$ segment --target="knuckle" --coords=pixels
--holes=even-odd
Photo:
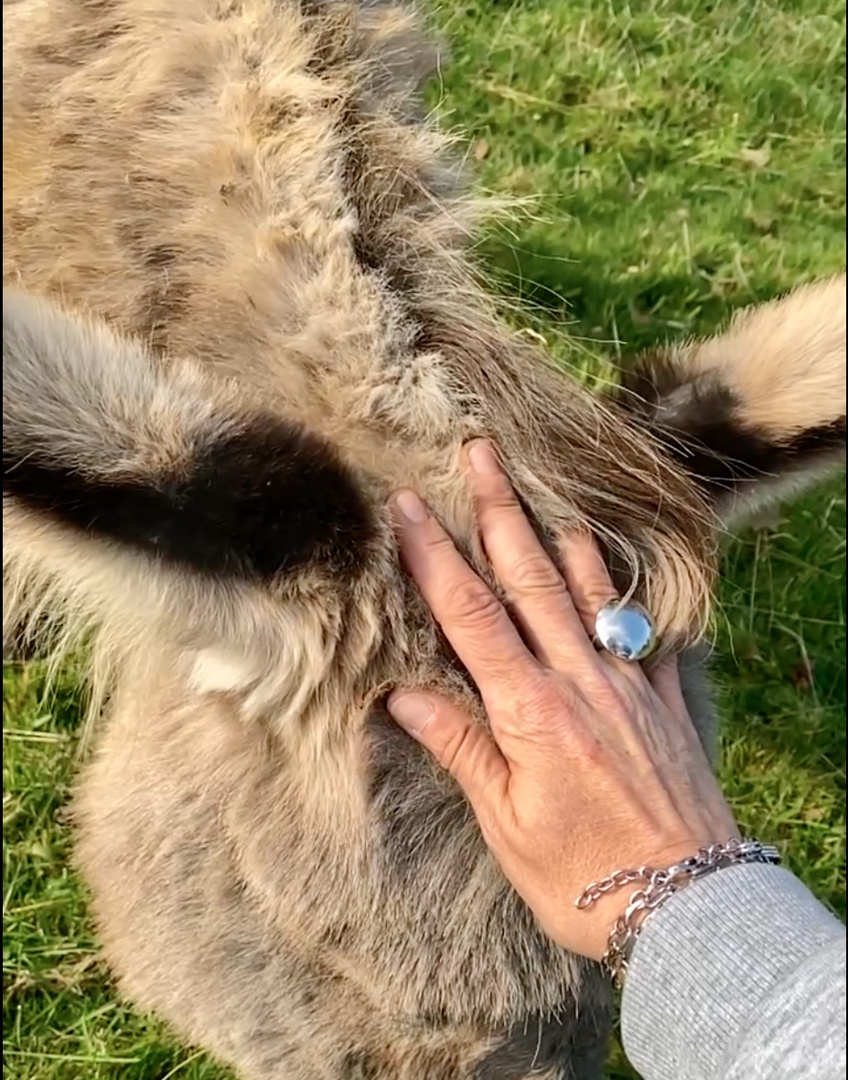
[[[525,556],[515,561],[506,576],[506,584],[516,592],[524,594],[540,593],[562,595],[568,595],[565,583],[553,564],[542,551]]]
[[[500,602],[479,578],[458,583],[453,591],[451,605],[452,613],[457,622],[466,627],[473,629],[490,629],[499,622],[503,614]]]
[[[442,556],[451,554],[455,551],[455,546],[450,536],[440,528],[432,530],[423,540],[423,545],[429,554],[438,558]]]
[[[508,481],[503,477],[491,477],[487,492],[477,496],[479,512],[482,518],[492,515],[514,514],[521,513],[521,508],[514,491]]]
[[[585,584],[583,591],[583,606],[587,615],[594,616],[606,605],[618,599],[618,594],[610,582],[589,582]]]
[[[473,753],[475,738],[475,734],[471,726],[463,726],[456,729],[449,734],[441,748],[439,756],[440,764],[453,776],[458,779],[467,772]]]

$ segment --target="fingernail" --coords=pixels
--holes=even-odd
[[[411,523],[422,523],[427,519],[428,513],[426,507],[420,498],[412,491],[407,489],[397,493],[394,498],[394,502],[402,515]]]
[[[413,736],[419,736],[436,713],[432,701],[424,695],[406,692],[397,692],[390,695],[387,704],[387,708],[392,717],[406,730]]]
[[[495,475],[501,472],[497,457],[491,445],[483,440],[472,444],[469,450],[469,458],[473,471],[482,475]]]

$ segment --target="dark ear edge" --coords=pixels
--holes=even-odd
[[[128,546],[153,558],[203,574],[266,581],[315,563],[345,574],[355,573],[367,552],[373,529],[368,506],[330,447],[297,426],[271,416],[248,416],[237,431],[209,432],[205,442],[196,446],[193,456],[172,470],[121,476],[110,471],[108,458],[100,475],[92,475],[66,459],[42,451],[19,454],[3,452],[4,496],[12,496],[30,509],[80,531]]]
[[[611,395],[616,404],[649,430],[717,505],[779,496],[786,482],[812,481],[829,468],[836,468],[845,461],[846,433],[846,413],[798,431],[776,434],[745,421],[743,403],[715,371],[696,374],[675,364],[670,352],[659,349],[640,356],[634,365],[623,373],[621,384]]]
[[[296,422],[222,396],[219,403],[212,381],[180,378],[180,363],[159,368],[137,344],[120,339],[104,326],[73,317],[42,301],[4,290],[3,333],[3,498],[79,534],[112,542],[159,562],[205,575],[262,583],[313,567],[347,576],[361,571],[377,532],[376,517],[356,478],[325,439]],[[146,443],[155,443],[158,453],[151,456]],[[160,402],[169,401],[169,415],[164,415]]]

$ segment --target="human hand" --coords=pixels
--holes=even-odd
[[[599,551],[589,535],[566,535],[560,545],[565,576],[561,575],[534,534],[489,443],[475,441],[466,451],[468,479],[475,502],[482,542],[520,631],[499,601],[461,557],[447,533],[412,491],[398,492],[393,499],[402,558],[447,637],[477,685],[490,722],[491,734],[455,703],[429,692],[398,689],[387,702],[393,718],[432,752],[461,785],[477,817],[486,843],[547,934],[567,949],[595,959],[603,957],[611,927],[628,902],[631,889],[609,893],[588,909],[578,910],[573,903],[586,886],[616,870],[648,865],[665,867],[705,846],[738,833],[687,711],[674,659],[662,661],[646,674],[641,665],[625,663],[595,649],[591,640],[597,610],[617,596]]]

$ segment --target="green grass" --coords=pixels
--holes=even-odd
[[[711,329],[738,306],[845,266],[844,10],[835,0],[622,2],[618,0],[525,0],[515,3],[457,1],[443,4],[439,19],[452,42],[453,59],[430,96],[451,123],[470,133],[471,155],[484,187],[530,199],[532,210],[510,228],[492,228],[479,248],[483,266],[509,300],[520,299],[521,321],[544,335],[558,356],[588,373],[601,369],[599,360],[667,336]],[[844,919],[845,911],[845,482],[832,482],[733,543],[726,555],[715,671],[721,691],[724,784],[743,828],[782,845],[787,865]],[[63,679],[53,700],[43,701],[43,672],[35,665],[26,670],[4,668],[4,1065],[11,1080],[223,1080],[227,1073],[171,1040],[163,1027],[118,1005],[99,962],[79,883],[69,868],[69,839],[63,811],[73,770],[78,701],[72,672]],[[616,1049],[608,1076],[633,1076]]]

